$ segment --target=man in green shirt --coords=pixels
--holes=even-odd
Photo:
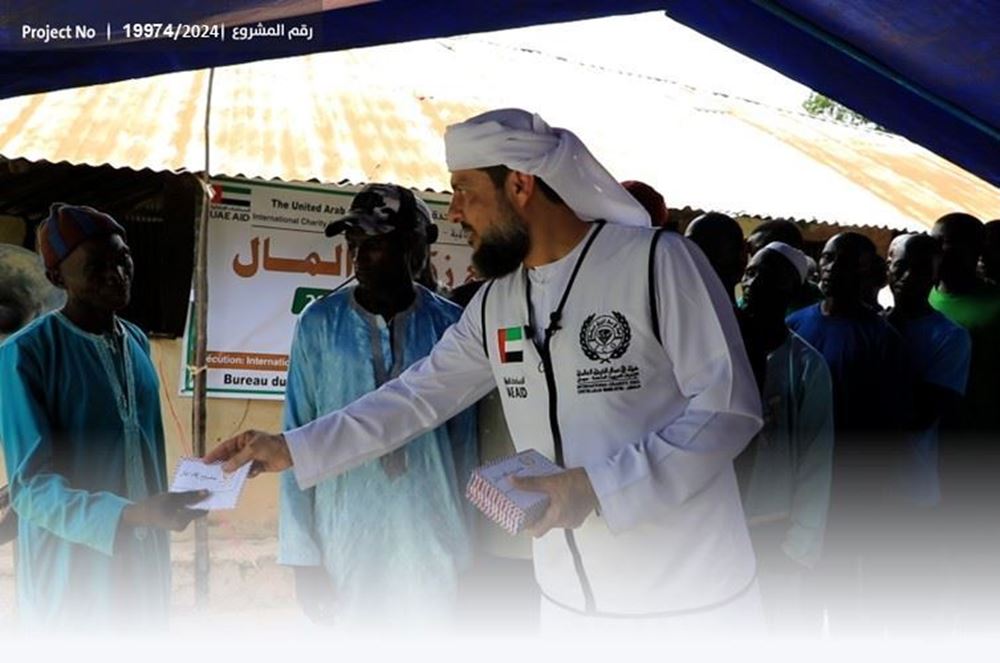
[[[996,597],[1000,591],[1000,571],[991,560],[1000,550],[1000,519],[997,515],[997,506],[1000,502],[1000,382],[1000,290],[984,281],[977,274],[977,265],[985,240],[984,226],[977,218],[963,213],[952,213],[939,218],[931,234],[941,242],[943,251],[938,284],[928,296],[931,306],[968,331],[971,339],[971,361],[966,393],[952,421],[942,420],[940,467],[943,505],[952,551],[952,559],[961,621],[989,624],[993,616],[999,617]]]
[[[932,307],[969,331],[972,341],[972,358],[967,396],[955,423],[966,434],[985,435],[992,431],[1000,431],[1000,328],[1000,290],[983,281],[977,274],[977,264],[985,239],[984,226],[977,218],[961,213],[952,213],[940,218],[935,224],[931,234],[942,242],[943,254],[938,285],[931,291],[929,298]]]

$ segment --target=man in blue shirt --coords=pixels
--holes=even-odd
[[[56,204],[37,235],[50,282],[68,292],[65,307],[38,319],[0,344],[0,429],[13,509],[18,514],[17,559],[18,608],[20,620],[28,626],[107,627],[129,624],[165,626],[170,594],[169,530],[181,530],[202,512],[186,508],[204,498],[200,492],[166,494],[166,464],[157,377],[145,334],[115,314],[129,303],[133,265],[123,229],[109,216],[90,208]]]
[[[303,491],[290,471],[282,476],[280,498],[279,562],[295,568],[297,596],[306,614],[315,621],[363,628],[391,623],[398,628],[437,623],[454,617],[458,577],[470,561],[470,535],[463,490],[476,459],[475,419],[471,409],[398,449]],[[358,286],[329,295],[306,309],[298,322],[292,347],[284,417],[285,428],[299,427],[345,405],[394,378],[428,353],[446,329],[460,317],[461,310],[413,280],[426,261],[427,246],[437,235],[428,208],[409,189],[396,185],[370,184],[355,196],[348,216],[329,225],[327,235],[344,234],[354,260]]]
[[[865,301],[865,289],[875,275],[877,256],[875,245],[862,234],[847,232],[833,236],[825,245],[819,260],[820,286],[825,298],[819,303],[796,312],[787,318],[789,327],[819,351],[827,361],[832,376],[835,437],[833,475],[825,557],[821,574],[829,584],[824,591],[831,629],[875,626],[867,610],[880,601],[861,590],[872,580],[865,575],[872,559],[880,558],[886,542],[883,537],[885,525],[893,520],[889,514],[890,494],[901,457],[902,433],[908,425],[910,406],[909,367],[900,336]]]
[[[903,336],[914,373],[915,432],[907,449],[905,472],[901,477],[905,501],[916,506],[931,508],[942,502],[938,471],[938,430],[940,422],[954,412],[965,392],[970,366],[971,342],[969,332],[930,306],[928,297],[936,281],[942,254],[940,244],[935,238],[924,234],[907,234],[895,238],[889,249],[888,275],[895,302],[894,307],[887,312],[886,319]]]
[[[938,461],[939,424],[955,412],[965,391],[970,366],[971,342],[968,332],[931,307],[928,297],[937,280],[942,254],[940,241],[926,234],[909,234],[896,237],[889,248],[888,276],[895,303],[885,317],[904,339],[914,378],[914,430],[907,441],[898,479],[900,506],[892,530],[896,534],[891,564],[885,564],[886,585],[897,613],[906,610],[907,616],[897,622],[924,632],[944,622],[941,616],[944,567],[941,524],[937,508],[941,501]]]

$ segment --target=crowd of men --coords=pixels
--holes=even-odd
[[[449,216],[468,230],[480,281],[447,293],[433,283],[428,255],[437,232],[425,203],[398,184],[368,184],[326,234],[346,238],[358,282],[313,304],[300,315],[293,338],[282,434],[247,430],[208,454],[231,470],[252,461],[251,474],[280,470],[279,562],[294,568],[297,598],[305,614],[316,623],[376,628],[437,625],[503,604],[528,613],[548,631],[583,629],[617,634],[627,627],[665,634],[788,632],[845,634],[974,627],[1000,615],[999,502],[1000,291],[997,221],[986,224],[962,212],[939,218],[929,234],[900,234],[882,259],[870,238],[850,231],[829,238],[814,261],[795,223],[767,220],[745,237],[740,224],[722,213],[703,214],[678,233],[661,195],[643,182],[616,182],[571,131],[550,127],[537,115],[508,108],[449,127],[445,140],[453,193]],[[27,625],[161,624],[167,617],[170,584],[167,530],[186,528],[203,493],[168,493],[157,378],[143,333],[116,315],[129,301],[132,266],[124,231],[110,216],[87,207],[57,204],[37,234],[49,281],[67,292],[66,306],[33,322],[0,345],[0,430],[17,527],[19,615]],[[515,488],[547,494],[547,511],[514,546],[483,544],[496,536],[462,497],[474,467],[527,447],[541,451],[566,470],[552,476],[511,478]],[[894,303],[883,310],[878,293],[887,285]]]
[[[987,561],[998,549],[1000,523],[995,512],[997,457],[992,444],[1000,433],[996,404],[1000,388],[1000,293],[996,279],[996,248],[985,239],[999,223],[984,224],[970,215],[958,213],[938,218],[929,234],[903,234],[892,240],[884,265],[872,240],[854,231],[837,234],[824,243],[813,282],[798,229],[788,221],[766,221],[747,237],[747,264],[737,222],[718,214],[703,215],[685,233],[702,247],[727,287],[739,281],[743,295],[736,308],[745,344],[761,393],[765,427],[735,461],[770,618],[785,628],[815,628],[824,607],[829,629],[836,632],[927,631],[984,625],[997,615],[997,570]],[[883,310],[875,295],[888,282],[893,304]]]

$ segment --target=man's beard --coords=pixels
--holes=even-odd
[[[514,271],[524,260],[530,250],[530,239],[527,228],[514,211],[507,201],[501,198],[499,220],[484,231],[480,236],[480,244],[472,256],[472,264],[481,277],[488,279],[501,277]]]

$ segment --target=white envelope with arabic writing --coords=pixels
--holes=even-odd
[[[215,510],[226,510],[235,508],[249,473],[251,463],[247,463],[233,473],[223,473],[222,463],[208,464],[197,458],[181,458],[176,468],[169,492],[180,492],[200,490],[208,490],[212,495],[190,507],[194,509]]]

